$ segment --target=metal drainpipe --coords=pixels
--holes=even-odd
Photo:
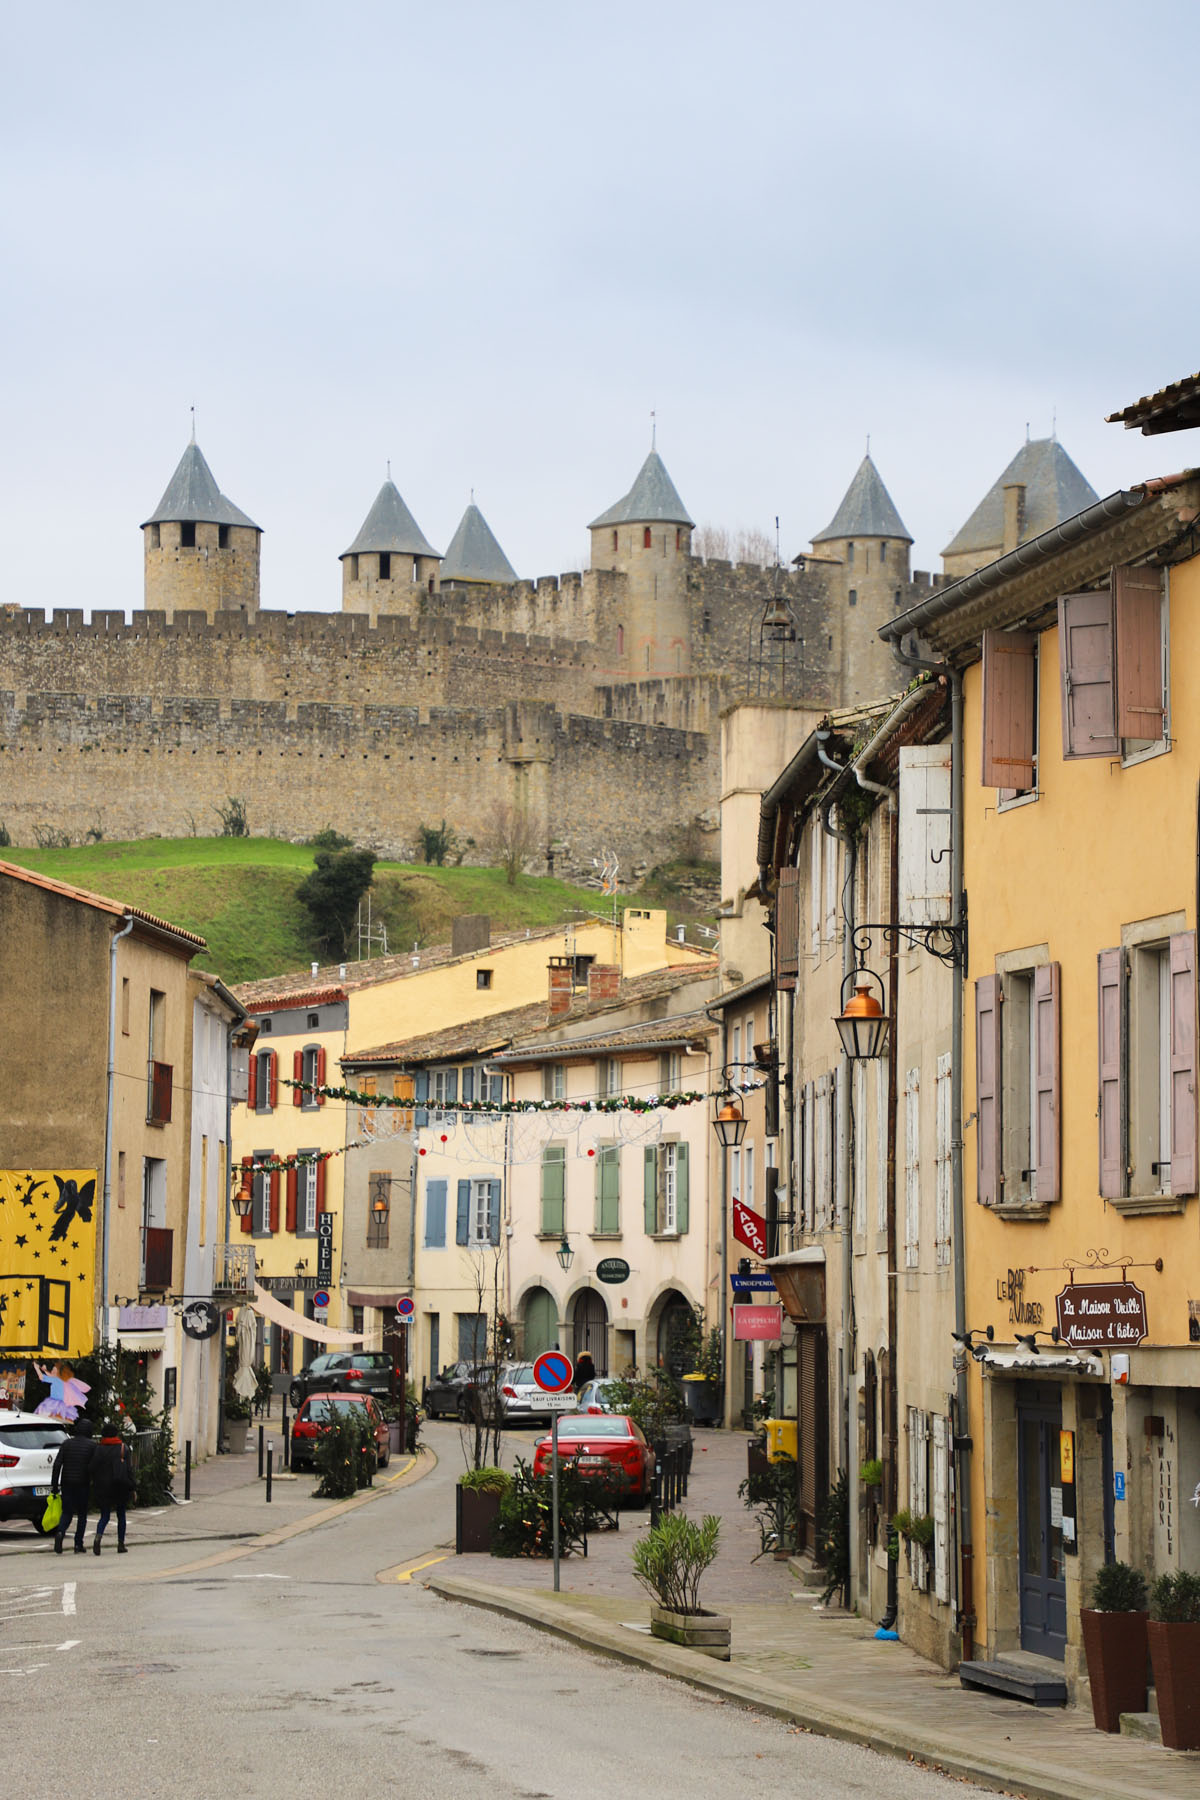
[[[104,1164],[101,1291],[101,1339],[107,1344],[109,1337],[109,1285],[111,1192],[115,1074],[115,1053],[117,986],[116,968],[118,943],[132,932],[135,921],[132,915],[127,915],[123,928],[115,933],[110,941],[110,1004],[109,1013]]]

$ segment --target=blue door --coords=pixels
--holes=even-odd
[[[1060,1660],[1064,1659],[1066,1638],[1066,1603],[1062,1540],[1062,1492],[1060,1458],[1061,1401],[1019,1397],[1017,1409],[1020,1566],[1020,1647]]]

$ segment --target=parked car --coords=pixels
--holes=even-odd
[[[429,1418],[456,1418],[466,1421],[471,1415],[474,1396],[478,1392],[484,1405],[490,1410],[486,1397],[491,1392],[491,1368],[465,1359],[449,1365],[433,1380],[426,1383],[423,1400]]]
[[[293,1423],[291,1434],[291,1465],[294,1470],[313,1467],[318,1441],[322,1431],[334,1414],[347,1412],[355,1408],[364,1408],[374,1433],[379,1467],[385,1467],[389,1461],[390,1443],[388,1426],[373,1398],[368,1394],[322,1392],[309,1395],[302,1403]]]
[[[616,1410],[616,1399],[614,1391],[619,1385],[611,1378],[599,1378],[581,1388],[576,1409],[581,1413],[604,1413]],[[690,1472],[694,1450],[691,1418],[685,1414],[682,1418],[668,1420],[665,1426],[665,1444],[672,1449],[682,1446],[686,1449],[687,1468]]]
[[[61,1421],[32,1413],[0,1411],[0,1521],[21,1520],[31,1522],[40,1535],[44,1533],[41,1521],[50,1492],[51,1469],[59,1446],[72,1434]]]
[[[560,1418],[558,1428],[560,1458],[571,1460],[583,1475],[608,1473],[618,1476],[626,1483],[629,1497],[635,1505],[645,1504],[651,1494],[656,1454],[637,1425],[629,1415],[607,1414],[567,1414]],[[534,1459],[534,1475],[550,1473],[551,1439],[549,1435],[537,1441]]]
[[[503,1424],[518,1424],[523,1422],[548,1421],[556,1407],[534,1380],[532,1363],[506,1365],[500,1372],[499,1389],[500,1418]]]
[[[315,1358],[289,1385],[289,1403],[297,1409],[308,1395],[315,1392],[367,1392],[378,1398],[391,1398],[394,1367],[389,1353],[357,1350],[325,1353]]]

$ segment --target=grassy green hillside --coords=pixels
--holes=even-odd
[[[314,864],[311,848],[268,839],[187,838],[99,844],[63,849],[14,849],[0,852],[4,859],[152,912],[206,937],[210,949],[198,960],[231,983],[302,967],[312,956],[308,915],[295,897],[295,889]],[[430,867],[379,862],[371,894],[374,922],[386,925],[389,951],[447,941],[455,915],[486,912],[497,931],[559,923],[576,908],[606,912],[607,905],[599,894],[552,878],[523,876],[510,888],[501,869]],[[658,897],[650,886],[636,897],[641,904],[680,905],[673,891]],[[684,906],[678,917],[706,917],[694,906]],[[635,897],[621,896],[621,906]]]

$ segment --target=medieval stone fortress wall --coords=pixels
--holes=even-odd
[[[228,795],[244,798],[253,832],[303,840],[329,823],[389,856],[412,856],[420,822],[446,818],[465,834],[503,808],[525,810],[540,854],[553,847],[558,872],[588,872],[602,844],[628,868],[668,857],[681,832],[715,830],[721,710],[749,694],[824,708],[875,699],[900,684],[877,627],[929,585],[909,572],[909,536],[869,456],[865,458],[831,524],[787,570],[704,560],[692,553],[693,525],[657,452],[652,450],[627,495],[592,522],[590,568],[534,581],[519,580],[478,508],[470,505],[444,557],[425,538],[389,477],[341,562],[341,613],[293,614],[260,610],[260,527],[221,493],[198,446],[189,444],[156,510],[144,523],[145,610],[124,614],[0,607],[0,814],[17,846],[48,830],[78,841],[100,820],[107,838],[207,834]],[[1039,499],[1010,481],[995,506],[1002,531],[1041,516]],[[791,672],[782,677],[764,650],[764,615],[789,619]],[[1037,449],[1043,488],[1055,471],[1043,444]],[[984,514],[1016,462],[972,517]]]

